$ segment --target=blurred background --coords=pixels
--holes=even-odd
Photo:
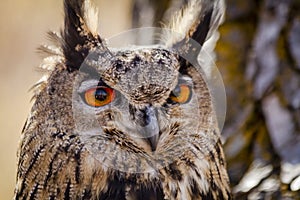
[[[218,59],[216,63],[223,77],[227,93],[228,105],[226,121],[222,134],[225,144],[225,150],[228,162],[228,168],[233,190],[237,199],[300,199],[300,65],[300,0],[259,0],[249,1],[227,0],[227,14],[225,22],[220,29],[221,37],[216,49]],[[0,6],[0,88],[1,95],[0,104],[0,168],[0,199],[12,199],[16,170],[16,153],[21,130],[32,105],[31,99],[32,93],[28,91],[42,75],[37,69],[41,59],[36,52],[38,45],[47,43],[47,37],[46,32],[50,30],[59,31],[63,23],[62,1],[45,0],[41,1],[3,0]],[[132,27],[151,26],[159,26],[161,21],[166,22],[172,13],[189,0],[93,0],[100,11],[100,33],[102,37],[109,37]]]
[[[0,167],[0,200],[8,199],[12,199],[15,181],[16,171],[16,153],[21,131],[32,104],[31,99],[33,94],[29,90],[43,75],[37,70],[42,58],[38,53],[36,49],[42,44],[47,44],[47,32],[51,30],[59,31],[63,24],[63,5],[62,1],[45,0],[41,1],[35,0],[28,1],[20,0],[5,0],[1,2],[0,11],[0,90],[1,94],[0,105]],[[131,26],[131,0],[120,0],[100,1],[94,0],[100,11],[101,34],[105,37],[109,37],[122,31],[129,29]]]

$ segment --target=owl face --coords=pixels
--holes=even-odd
[[[110,51],[109,59],[103,59],[103,55],[96,53],[87,57],[79,70],[74,82],[72,103],[73,107],[73,114],[76,126],[76,132],[84,143],[93,158],[99,161],[109,168],[132,173],[153,172],[158,170],[173,162],[178,156],[183,155],[190,145],[186,138],[201,130],[198,119],[200,119],[199,102],[208,103],[209,98],[204,98],[208,91],[200,74],[191,66],[190,72],[180,73],[180,56],[171,50],[161,47],[145,47],[133,50]],[[213,124],[213,118],[205,119]],[[207,89],[201,91],[201,87]]]

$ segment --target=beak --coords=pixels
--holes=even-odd
[[[138,125],[138,129],[141,134],[149,143],[151,147],[152,151],[155,151],[157,147],[157,145],[159,138],[159,126],[156,113],[156,109],[155,108],[151,106],[148,106],[143,109],[138,111],[139,114],[137,115],[139,119],[138,121],[137,119]]]

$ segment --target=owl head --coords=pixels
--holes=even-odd
[[[168,26],[161,29],[147,28],[130,31],[108,40],[104,40],[97,31],[97,12],[91,5],[89,0],[64,0],[65,15],[63,28],[60,34],[50,33],[50,37],[56,46],[44,46],[40,49],[49,54],[44,60],[41,67],[49,71],[36,87],[35,100],[32,110],[23,131],[18,156],[19,157],[15,198],[48,199],[230,199],[230,192],[224,157],[220,140],[220,131],[217,120],[219,116],[215,104],[218,99],[213,97],[217,92],[209,86],[217,83],[212,65],[213,48],[218,37],[216,30],[221,22],[224,14],[224,2],[220,0],[192,0],[172,18]],[[122,45],[112,45],[115,40],[121,41]]]
[[[109,46],[109,41],[104,40],[98,33],[97,11],[93,8],[88,0],[64,0],[65,15],[64,28],[60,36],[51,33],[52,38],[59,42],[60,47],[51,58],[55,61],[48,79],[41,87],[49,97],[46,106],[54,120],[55,126],[60,132],[71,133],[82,142],[90,157],[102,163],[102,167],[108,170],[112,168],[121,171],[133,173],[153,172],[175,161],[186,154],[196,153],[199,158],[207,156],[209,152],[208,145],[215,145],[219,140],[219,131],[215,112],[206,74],[207,70],[211,64],[206,57],[212,50],[217,37],[217,29],[223,18],[223,1],[192,1],[181,11],[174,16],[169,25],[161,29],[141,29],[130,32],[134,37],[155,35],[152,45],[141,42],[137,45],[131,45],[118,48]],[[198,145],[202,153],[197,152]],[[117,37],[122,38],[122,34]]]

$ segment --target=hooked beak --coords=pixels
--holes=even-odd
[[[157,147],[157,145],[159,138],[159,125],[158,120],[156,114],[156,110],[154,107],[150,106],[147,106],[143,109],[138,111],[140,114],[137,115],[139,120],[137,120],[138,128],[138,130],[145,139],[148,140],[149,143],[151,147],[152,151],[155,151]]]

